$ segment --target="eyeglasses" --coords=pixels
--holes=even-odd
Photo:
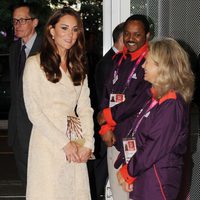
[[[35,19],[36,18],[25,18],[15,19],[14,17],[13,21],[13,25],[18,25],[16,24],[24,25],[28,22],[27,21]]]

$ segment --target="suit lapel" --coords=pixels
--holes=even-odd
[[[30,52],[28,56],[28,57],[33,55],[39,52],[41,45],[42,41],[42,37],[39,35],[38,34],[34,42]]]
[[[28,56],[28,57],[34,55],[38,52],[39,52],[41,46],[42,38],[41,36],[37,35],[37,36],[34,42],[30,52]],[[18,62],[16,63],[19,63],[19,56],[21,48],[21,40],[18,41],[20,41],[18,45],[19,45],[18,50],[19,51],[18,54],[17,58]],[[17,74],[17,77],[18,83],[20,84],[22,81],[23,71],[20,76],[19,78]],[[19,64],[16,65],[17,69],[16,72],[18,75],[19,65]]]

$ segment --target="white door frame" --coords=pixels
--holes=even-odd
[[[103,0],[103,55],[109,50],[112,45],[112,32],[115,27],[120,23],[126,20],[130,15],[130,0]]]

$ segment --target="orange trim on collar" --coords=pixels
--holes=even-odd
[[[146,51],[147,53],[148,49],[148,43],[146,42],[141,48],[132,53],[128,53],[128,51],[126,47],[124,45],[123,52],[123,58],[126,59],[126,54],[132,55],[131,56],[131,61],[136,60],[138,57],[139,59],[139,57],[142,53]]]
[[[169,99],[176,99],[177,97],[176,93],[174,93],[176,92],[172,90],[170,91],[162,97],[159,99],[159,104],[161,104],[165,101]],[[158,97],[157,92],[155,89],[155,88],[152,87],[150,90],[153,98],[157,99],[157,95]]]
[[[159,104],[160,104],[169,99],[176,99],[177,97],[176,93],[174,91],[170,91],[159,100]]]

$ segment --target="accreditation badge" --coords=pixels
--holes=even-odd
[[[123,138],[123,146],[125,158],[126,163],[128,163],[131,158],[136,152],[137,151],[136,142],[135,138],[134,137],[132,138]]]
[[[112,107],[125,101],[125,95],[123,94],[110,94],[109,108],[110,107]]]

